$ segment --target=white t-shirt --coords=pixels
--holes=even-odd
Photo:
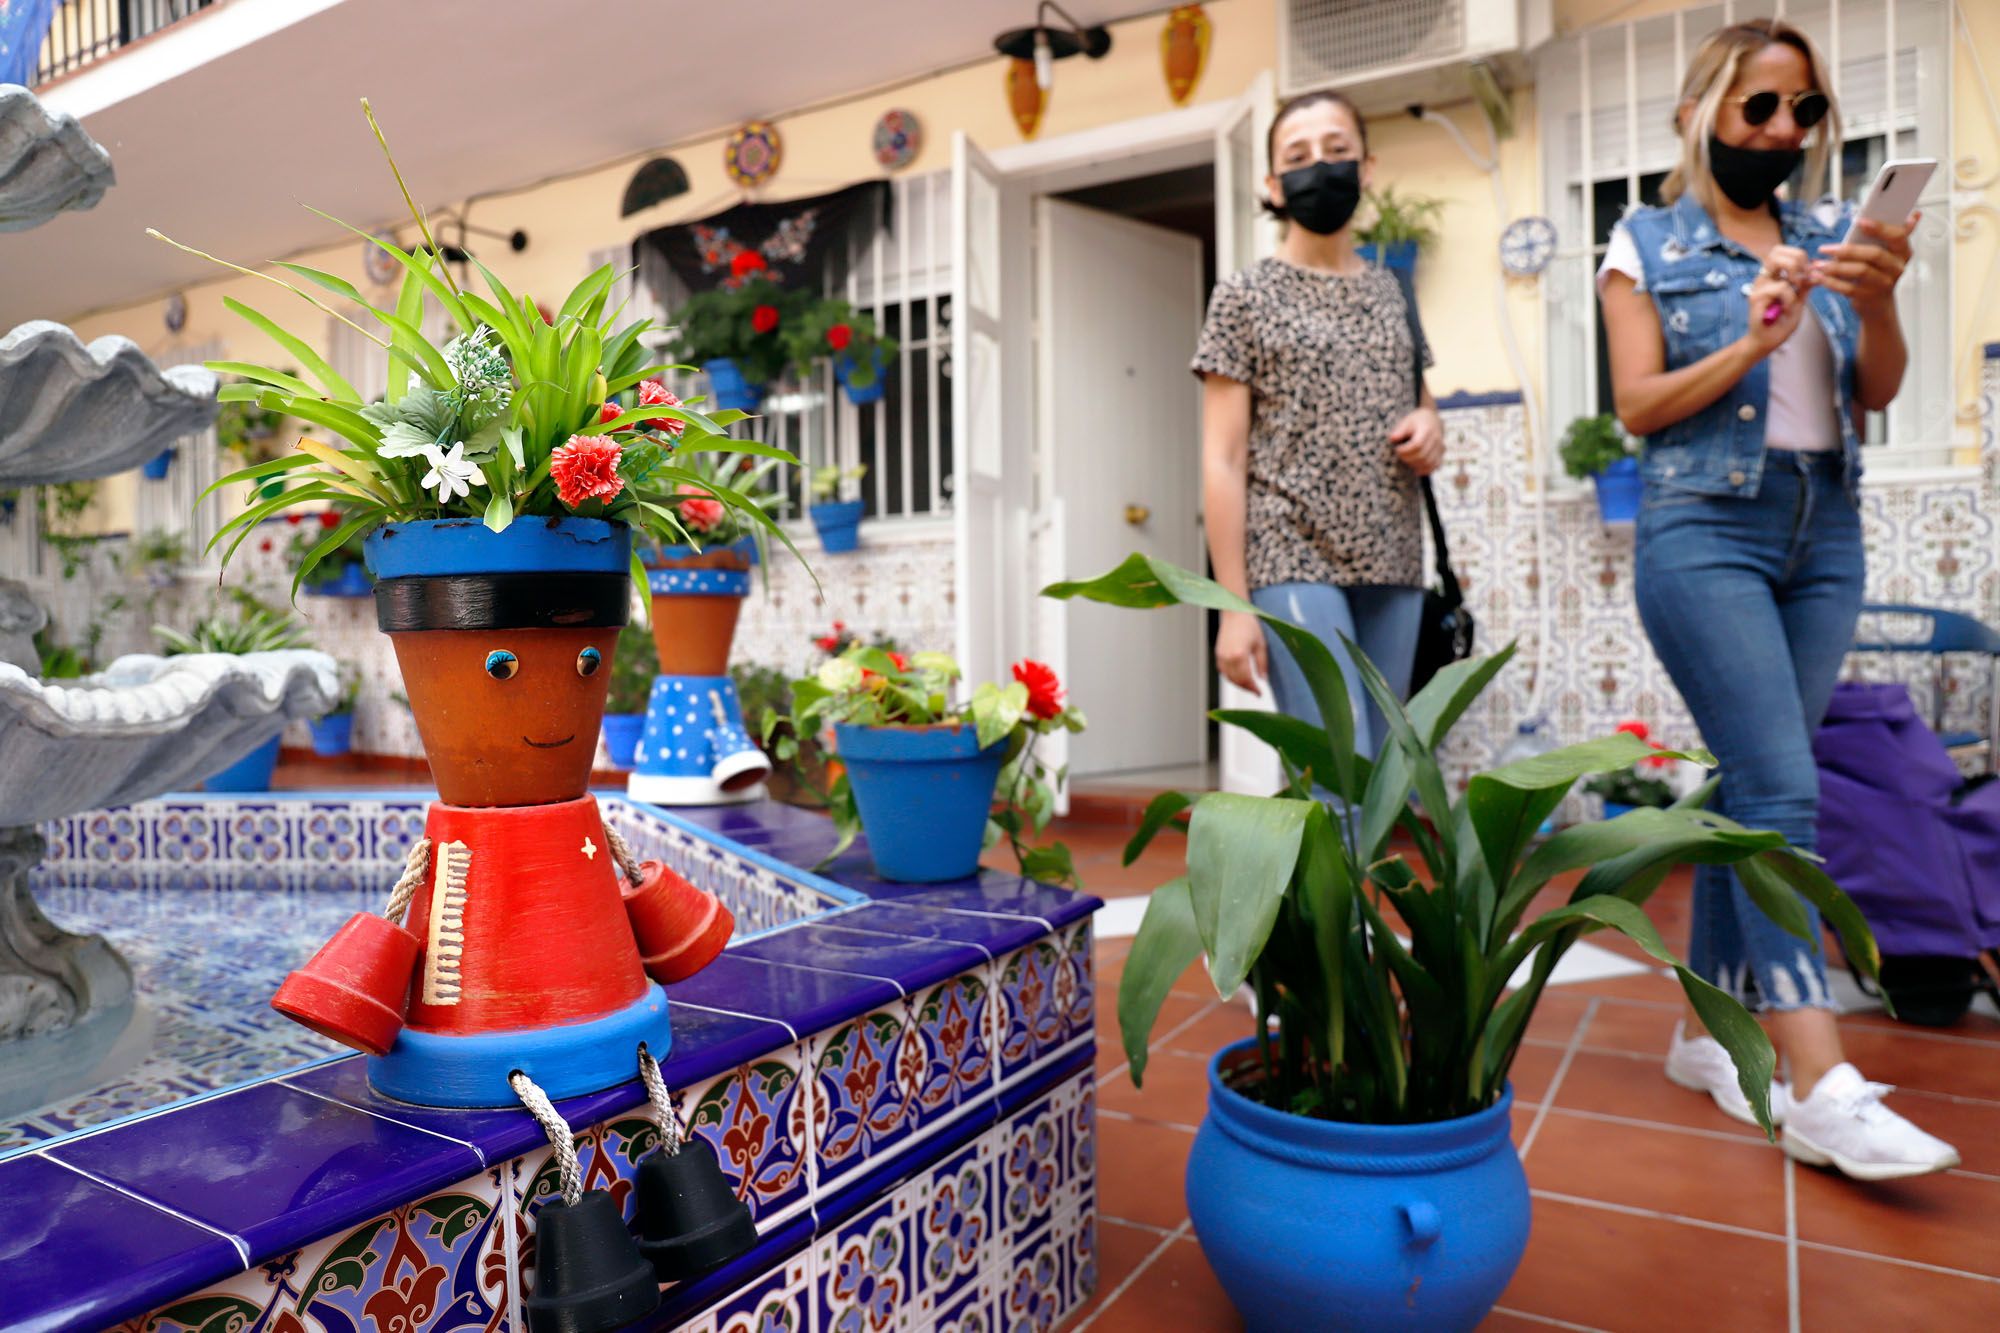
[[[1768,398],[1765,427],[1766,447],[1796,451],[1827,451],[1840,447],[1841,435],[1836,406],[1835,371],[1832,349],[1817,318],[1808,312],[1788,339],[1768,356]],[[1596,279],[1601,290],[1610,273],[1629,275],[1638,291],[1645,291],[1643,268],[1637,245],[1625,225],[1615,226]]]

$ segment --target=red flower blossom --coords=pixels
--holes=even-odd
[[[833,653],[839,645],[839,639],[833,635],[828,635],[815,638],[813,642],[820,651],[828,653]]]
[[[286,514],[286,522],[291,525],[296,526],[303,522],[304,515],[296,511],[293,511]]]
[[[1053,719],[1062,713],[1064,689],[1054,671],[1048,665],[1025,659],[1013,665],[1012,672],[1015,680],[1027,686],[1029,693],[1027,709],[1029,715],[1041,720]]]
[[[273,541],[269,538],[265,538],[260,543],[259,550],[268,554],[273,548]]]
[[[319,522],[323,528],[331,529],[340,525],[342,518],[338,511],[327,510],[322,512],[319,516]]]
[[[624,482],[616,473],[622,450],[617,442],[606,436],[572,435],[568,441],[553,451],[549,475],[557,482],[559,496],[565,505],[575,509],[588,499],[611,500],[623,490]]]
[[[681,502],[678,512],[682,522],[696,532],[709,532],[723,519],[724,505],[701,488],[691,483],[682,483],[677,489],[678,494],[689,497]]]
[[[1620,723],[1615,730],[1620,733],[1630,734],[1641,740],[1648,740],[1650,733],[1647,724],[1641,721],[1634,720]]]
[[[753,273],[765,270],[768,266],[760,253],[748,250],[741,250],[733,257],[730,264],[731,273],[734,277],[743,278]]]
[[[638,398],[641,406],[681,407],[683,402],[656,378],[648,378],[638,384]],[[686,428],[686,421],[670,416],[657,416],[646,419],[648,424],[677,438]]]
[[[903,653],[890,649],[887,654],[895,667],[898,671],[907,672],[909,668],[908,660]]]
[[[836,352],[843,351],[849,346],[853,335],[852,327],[844,323],[832,325],[827,331],[826,340],[829,346]]]
[[[538,300],[535,304],[537,313],[543,322],[548,325],[553,325],[555,316],[550,307]]]
[[[751,323],[754,331],[759,334],[767,334],[776,329],[779,323],[779,312],[776,306],[768,304],[759,304],[752,310]]]
[[[832,621],[832,628],[837,634],[845,631],[846,627],[845,623],[838,620]]]
[[[613,420],[625,410],[617,403],[608,401],[601,405],[598,424],[603,425]]]

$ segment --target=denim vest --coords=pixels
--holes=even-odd
[[[1671,207],[1638,207],[1627,212],[1621,223],[1631,234],[1641,257],[1645,288],[1659,316],[1665,344],[1665,368],[1670,371],[1698,361],[1739,338],[1749,325],[1748,292],[1762,261],[1722,234],[1693,194],[1685,194]],[[1715,403],[1646,437],[1641,470],[1648,489],[1749,497],[1758,494],[1764,462],[1769,359],[1761,360]],[[1857,501],[1862,466],[1853,413],[1854,363],[1859,323],[1847,299],[1822,287],[1808,293],[1808,307],[1820,323],[1833,352],[1845,490]],[[1815,257],[1845,231],[1846,206],[1830,200],[1827,207],[1811,208],[1788,202],[1780,204],[1782,242]]]

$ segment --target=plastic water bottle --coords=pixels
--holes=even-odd
[[[1519,721],[1513,735],[1501,749],[1496,759],[1496,767],[1531,758],[1554,751],[1560,746],[1549,719],[1544,713]],[[1545,819],[1537,831],[1537,836],[1546,837],[1557,831],[1552,815]]]

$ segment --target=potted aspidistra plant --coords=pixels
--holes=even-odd
[[[859,486],[868,469],[865,464],[847,468],[826,466],[813,469],[810,479],[810,516],[825,553],[851,553],[858,545],[858,529],[864,515],[865,499],[859,495]]]
[[[1860,914],[1806,852],[1701,808],[1709,787],[1674,806],[1566,828],[1538,843],[1535,833],[1581,777],[1623,769],[1652,754],[1713,764],[1705,752],[1654,751],[1633,734],[1614,734],[1475,774],[1455,796],[1434,755],[1447,733],[1511,659],[1513,650],[1448,665],[1405,706],[1366,657],[1350,646],[1358,676],[1387,719],[1389,744],[1373,761],[1355,751],[1350,683],[1322,640],[1185,570],[1137,555],[1099,579],[1055,585],[1046,594],[1136,608],[1182,605],[1255,615],[1290,649],[1329,726],[1264,712],[1222,711],[1213,716],[1276,747],[1287,782],[1276,796],[1166,794],[1153,802],[1125,853],[1127,862],[1186,811],[1186,874],[1154,891],[1119,980],[1118,1016],[1135,1086],[1144,1078],[1150,1036],[1170,987],[1200,959],[1221,997],[1251,986],[1262,1021],[1211,1061],[1209,1110],[1186,1168],[1189,1215],[1209,1261],[1250,1328],[1472,1329],[1505,1287],[1525,1249],[1531,1215],[1527,1181],[1510,1140],[1508,1075],[1531,1016],[1562,954],[1585,933],[1615,929],[1676,974],[1704,1026],[1730,1052],[1759,1123],[1770,1133],[1773,1048],[1739,1002],[1686,969],[1660,939],[1641,907],[1677,863],[1731,863],[1757,906],[1796,936],[1809,934],[1801,897],[1817,906],[1863,974],[1875,976],[1880,957]],[[1563,905],[1531,916],[1531,907],[1559,876],[1584,872]],[[1340,798],[1333,808],[1312,798],[1316,784]]]
[[[1063,686],[1048,667],[1028,660],[1015,664],[1009,684],[983,683],[961,702],[956,691],[962,673],[950,655],[853,646],[790,685],[790,715],[766,709],[761,732],[780,762],[797,758],[800,737],[817,736],[831,725],[840,768],[826,797],[839,837],[826,862],[838,856],[864,831],[877,873],[894,882],[936,882],[974,875],[983,849],[1007,838],[1023,874],[1046,882],[1075,884],[1077,875],[1065,844],[1032,845],[1054,816],[1056,778],[1035,753],[1036,740],[1058,730],[1081,732],[1086,724],[1081,712],[1065,703]]]
[[[820,359],[831,357],[836,376],[852,404],[864,405],[880,401],[886,389],[886,370],[900,348],[896,340],[878,333],[873,317],[842,298],[826,298],[805,306],[786,326],[786,346],[795,368],[802,377],[809,376]]]
[[[1438,224],[1444,201],[1432,197],[1399,193],[1393,185],[1385,185],[1366,194],[1369,211],[1367,222],[1356,230],[1357,252],[1365,261],[1413,274],[1420,250],[1436,244],[1439,236]]]
[[[1636,520],[1643,489],[1635,444],[1623,430],[1614,414],[1575,418],[1566,429],[1558,448],[1566,471],[1573,478],[1592,477],[1601,521],[1607,525],[1628,524]]]

